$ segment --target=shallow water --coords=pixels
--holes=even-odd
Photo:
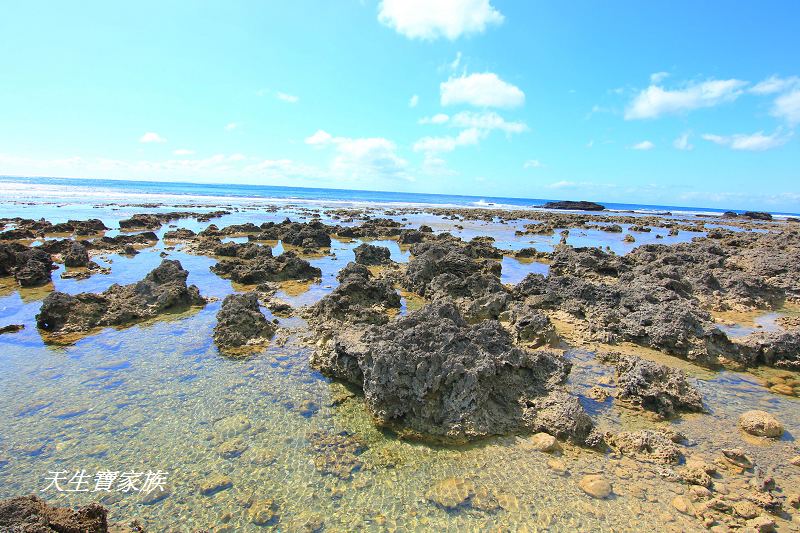
[[[568,471],[565,476],[548,466],[549,455],[528,451],[516,437],[499,438],[460,448],[434,447],[402,441],[373,427],[362,401],[308,367],[309,349],[299,341],[305,323],[300,319],[279,319],[293,334],[285,346],[273,346],[244,360],[221,357],[211,341],[219,299],[206,307],[123,329],[106,329],[69,346],[46,346],[35,329],[34,318],[42,299],[52,288],[24,290],[7,285],[0,289],[0,323],[25,323],[24,331],[0,336],[0,498],[43,490],[49,471],[167,471],[169,492],[162,500],[146,502],[136,493],[42,493],[55,503],[78,504],[99,499],[110,507],[113,520],[139,519],[152,531],[258,531],[247,512],[250,500],[272,499],[275,516],[266,526],[290,532],[324,523],[326,530],[520,530],[581,531],[702,530],[701,524],[676,512],[669,502],[686,488],[660,478],[658,466],[566,446],[562,458]],[[608,379],[612,369],[597,362],[589,351],[573,350],[567,353],[575,365],[568,385],[578,394],[600,427],[611,430],[675,425],[694,443],[685,454],[716,457],[722,447],[740,446],[786,486],[798,485],[800,478],[785,461],[794,454],[792,437],[800,427],[797,399],[772,394],[753,375],[730,372],[711,373],[683,362],[673,362],[692,369],[710,414],[686,416],[672,423],[656,422],[637,412],[586,397],[589,388]],[[106,256],[111,275],[97,274],[86,280],[61,280],[63,267],[53,274],[55,288],[66,292],[101,291],[113,284],[136,282],[161,261],[161,252],[180,260],[203,295],[220,299],[239,288],[209,272],[214,259],[166,249],[163,241],[133,257]],[[335,273],[352,259],[356,242],[334,241],[330,254],[309,259],[324,271],[321,283],[285,287],[277,295],[295,306],[312,304],[336,286]],[[425,495],[434,483],[452,477],[464,479],[494,495],[501,506],[495,509],[446,511],[429,502]],[[549,237],[514,237],[515,225],[463,223],[465,230],[454,230],[450,221],[420,215],[407,217],[410,228],[423,222],[466,238],[493,234],[497,247],[513,250],[536,244],[544,249],[556,243]],[[144,208],[100,209],[77,205],[61,208],[5,205],[0,216],[44,216],[52,221],[99,216],[109,227]],[[771,411],[789,430],[781,441],[767,445],[746,441],[735,428],[738,414],[754,407]],[[319,431],[331,436],[344,431],[362,443],[363,453],[338,456],[330,467],[353,467],[352,477],[344,480],[316,469],[322,457],[313,444]],[[582,474],[601,472],[615,485],[613,499],[592,500],[577,487]],[[243,210],[213,221],[216,225],[301,218],[290,208],[271,213]],[[630,249],[620,235],[589,231],[570,234],[570,244],[610,246],[622,253]],[[503,283],[516,283],[530,272],[547,273],[547,265],[503,258]],[[210,496],[201,495],[199,485],[218,473],[229,477],[233,486]],[[370,242],[389,247],[395,261],[408,261],[409,250],[390,240]],[[173,224],[198,230],[207,224],[181,219]],[[242,453],[229,459],[220,454],[228,446]],[[404,311],[420,302],[403,298]]]

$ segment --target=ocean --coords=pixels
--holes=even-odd
[[[356,206],[373,205],[470,207],[489,207],[511,209],[534,208],[550,201],[559,200],[564,198],[523,198],[457,195],[298,187],[263,185],[219,184],[204,184],[196,183],[38,177],[14,177],[0,176],[0,196],[20,201],[50,199],[61,201],[83,202],[88,201],[146,201],[159,202],[168,201],[201,203],[224,200],[234,203],[246,201],[285,203],[316,203],[328,205]],[[615,203],[596,200],[612,211],[631,211],[640,213],[707,214],[718,214],[728,209],[661,205]],[[777,217],[798,216],[793,213],[771,212]],[[737,213],[744,211],[729,209]]]

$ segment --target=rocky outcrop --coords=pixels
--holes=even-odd
[[[757,332],[736,340],[745,360],[752,364],[760,363],[790,370],[800,370],[800,330],[795,329],[788,331]]]
[[[571,210],[594,211],[603,211],[606,207],[595,202],[583,201],[555,201],[551,202],[548,202],[539,207],[548,209]]]
[[[39,497],[32,495],[0,500],[0,530],[8,532],[35,533],[107,533],[109,528],[106,509],[97,503],[93,503],[75,510],[68,508],[51,506]]]
[[[217,263],[210,268],[214,273],[240,283],[247,284],[293,280],[311,280],[321,276],[321,270],[290,251],[285,252],[279,256],[274,257],[269,246],[252,243],[225,243],[216,247],[214,251],[216,255],[230,257]]]
[[[416,245],[411,250],[413,257],[409,262],[403,281],[404,287],[431,300],[441,298],[460,298],[475,299],[492,294],[505,291],[499,280],[500,264],[490,260],[480,258],[480,253],[489,253],[483,245],[465,246],[459,241],[441,239]]]
[[[56,268],[49,253],[37,247],[29,248],[15,243],[13,244],[0,244],[0,276],[13,275],[20,287],[33,287],[48,284],[51,280],[51,271]]]
[[[350,323],[371,324],[383,324],[389,321],[388,310],[400,308],[401,303],[400,298],[390,282],[384,279],[375,279],[367,268],[362,265],[351,262],[338,274],[339,286],[311,307],[310,314],[317,322],[325,322],[334,321]]]
[[[687,380],[686,372],[634,356],[621,356],[614,354],[604,354],[602,360],[615,364],[616,368],[617,399],[643,409],[655,412],[662,418],[672,418],[679,412],[703,412],[702,398],[699,391]]]
[[[591,429],[591,422],[575,398],[558,389],[570,371],[570,364],[561,355],[546,351],[526,351],[515,346],[510,335],[496,320],[486,320],[470,326],[462,317],[452,301],[441,300],[382,326],[373,326],[362,332],[346,331],[333,336],[312,355],[312,365],[328,375],[351,383],[363,388],[368,409],[378,425],[391,428],[406,436],[449,442],[463,442],[473,439],[523,430],[542,431],[583,443]]]
[[[331,240],[329,233],[332,229],[317,221],[306,223],[293,222],[287,218],[282,222],[277,224],[273,222],[264,223],[259,226],[246,227],[242,226],[225,228],[220,233],[225,234],[234,234],[249,233],[253,240],[270,241],[281,241],[286,244],[307,249],[330,248]]]
[[[390,262],[390,250],[385,247],[377,246],[366,243],[364,243],[353,249],[356,263],[364,265],[380,265]]]
[[[155,230],[160,228],[163,224],[173,220],[184,218],[193,218],[199,221],[207,221],[230,213],[230,211],[222,210],[207,213],[187,212],[179,212],[136,214],[127,219],[123,219],[118,222],[121,229],[132,230],[140,229]]]
[[[225,297],[220,310],[217,314],[217,324],[214,329],[213,340],[222,351],[243,346],[256,346],[266,344],[274,334],[276,330],[275,324],[269,322],[260,310],[257,293],[233,294]]]
[[[72,295],[61,292],[53,292],[44,299],[39,313],[36,317],[38,327],[44,331],[53,334],[85,332],[97,327],[124,325],[155,317],[161,314],[206,303],[196,286],[187,286],[186,281],[188,274],[177,260],[165,260],[138,283],[123,286],[115,284],[102,293],[83,293]]]
[[[66,267],[86,267],[89,263],[89,255],[85,246],[76,241],[72,241],[68,249],[63,254],[63,262]]]

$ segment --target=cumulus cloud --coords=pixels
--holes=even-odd
[[[195,154],[194,150],[186,149],[177,149],[173,151],[174,155],[182,156],[191,155]]]
[[[457,135],[441,136],[429,136],[419,139],[413,146],[414,151],[430,153],[439,152],[450,152],[458,147],[478,144],[483,139],[487,137],[494,130],[502,131],[508,135],[523,133],[529,129],[524,122],[509,122],[496,113],[491,111],[477,112],[464,111],[451,116],[440,114],[419,121],[425,124],[446,124],[453,128],[462,129]]]
[[[754,85],[749,91],[749,92],[760,95],[767,95],[780,93],[793,88],[800,87],[800,78],[793,76],[788,78],[784,78],[774,75]]]
[[[645,151],[653,149],[656,146],[652,142],[648,140],[644,140],[644,141],[638,143],[631,146],[632,149],[637,150]]]
[[[793,126],[800,123],[800,89],[796,89],[791,92],[779,96],[774,102],[772,110],[772,115],[784,120]]]
[[[438,125],[447,123],[450,117],[447,114],[439,113],[429,117],[424,117],[419,120],[419,124],[434,124]]]
[[[408,172],[408,162],[397,154],[397,148],[395,143],[387,139],[378,137],[364,138],[351,138],[334,136],[323,130],[319,130],[305,139],[306,144],[319,147],[335,147],[335,154],[330,166],[331,175],[355,179],[376,179],[383,178],[412,180],[413,178]]]
[[[293,104],[299,102],[299,97],[294,95],[278,91],[276,94],[276,98],[284,102]]]
[[[515,108],[524,104],[525,98],[524,92],[514,85],[502,80],[495,73],[485,72],[451,78],[440,84],[440,101],[443,106],[458,105],[464,104],[479,107]]]
[[[654,84],[639,92],[625,111],[625,120],[656,118],[666,114],[684,113],[695,109],[711,107],[727,102],[733,101],[741,95],[747,82],[735,79],[726,80],[710,80],[705,82],[690,84],[681,89],[669,90]]]
[[[414,108],[418,105],[419,101],[419,96],[415,94],[410,98],[408,105],[410,108]]]
[[[491,4],[490,0],[382,0],[379,6],[378,21],[410,39],[432,40],[443,37],[453,41],[461,36],[484,32],[488,26],[501,24],[504,19],[503,15]]]
[[[484,137],[489,133],[475,128],[471,128],[461,131],[457,136],[425,137],[421,138],[414,144],[413,149],[416,152],[427,152],[431,153],[442,152],[449,152],[460,146],[475,145]]]
[[[651,74],[650,79],[651,84],[658,84],[669,76],[668,72],[661,71],[663,72],[658,72]]]
[[[140,143],[164,143],[168,140],[164,138],[157,133],[153,132],[147,132],[141,136],[139,140]]]
[[[734,150],[747,151],[764,151],[782,146],[788,141],[792,134],[785,135],[779,130],[770,135],[766,135],[761,131],[751,134],[739,134],[727,136],[722,136],[714,134],[705,134],[701,137],[706,140],[722,146],[727,146]]]
[[[695,147],[689,143],[689,139],[690,133],[684,133],[677,138],[673,141],[673,145],[676,149],[680,150],[689,151]]]
[[[450,124],[455,127],[468,128],[473,128],[485,131],[499,130],[508,134],[521,133],[528,131],[528,126],[522,122],[509,122],[495,112],[472,112],[466,111],[464,112],[459,112],[450,119]]]

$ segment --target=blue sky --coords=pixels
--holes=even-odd
[[[747,208],[797,211],[800,204],[800,31],[800,3],[792,1],[549,2],[489,0],[278,0],[267,2],[6,2],[0,25],[0,174],[286,185]]]

